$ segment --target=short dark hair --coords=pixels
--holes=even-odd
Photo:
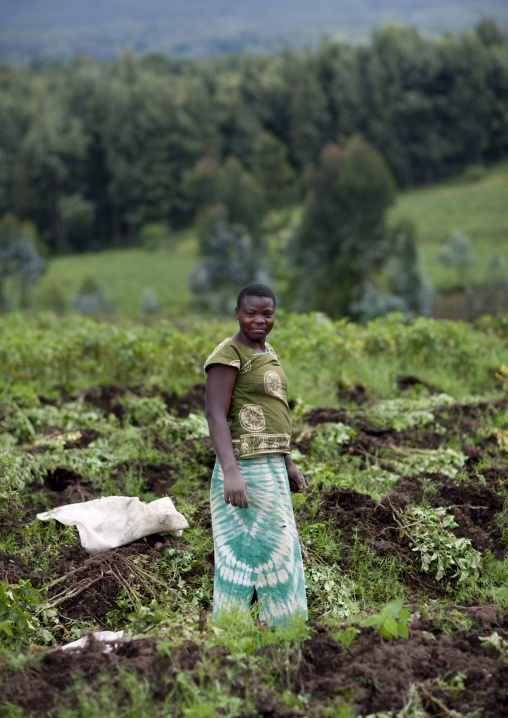
[[[276,306],[276,300],[274,295],[271,289],[265,285],[261,284],[249,284],[242,289],[239,294],[237,300],[237,307],[240,307],[242,301],[244,297],[249,296],[253,296],[264,297],[272,299],[274,303],[274,306]]]

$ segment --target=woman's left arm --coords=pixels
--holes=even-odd
[[[296,485],[296,493],[303,493],[306,489],[306,482],[304,477],[300,471],[294,463],[289,454],[286,454],[284,457],[287,472],[290,483]]]

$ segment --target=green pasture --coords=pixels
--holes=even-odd
[[[438,253],[444,242],[454,229],[458,229],[472,241],[475,263],[470,277],[473,282],[481,281],[486,277],[489,261],[494,251],[500,252],[508,262],[508,163],[505,162],[485,171],[481,178],[470,182],[463,178],[401,193],[389,215],[390,223],[406,218],[413,220],[417,228],[417,239],[429,279],[439,289],[453,288],[457,282],[456,271],[441,264],[438,260]]]
[[[176,315],[190,310],[191,294],[189,287],[189,275],[196,261],[196,238],[190,231],[178,232],[171,245],[162,244],[157,250],[148,250],[144,248],[127,248],[58,257],[51,260],[48,270],[35,290],[35,306],[48,307],[48,297],[55,286],[62,287],[68,299],[79,291],[85,279],[94,278],[100,283],[113,302],[115,314],[122,316],[134,316],[142,313],[143,291],[149,289],[153,291],[162,314]]]

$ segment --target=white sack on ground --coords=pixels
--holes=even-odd
[[[118,645],[118,640],[124,637],[124,631],[122,630],[115,632],[108,631],[94,632],[92,635],[95,640],[106,644],[102,652],[104,653],[108,653],[115,649]],[[90,639],[90,635],[88,635],[69,643],[68,643],[60,647],[60,650],[73,650],[86,647]]]
[[[66,525],[77,526],[82,545],[89,553],[110,549],[128,544],[138,539],[152,534],[171,535],[177,537],[181,536],[183,529],[188,528],[188,523],[184,516],[176,510],[172,501],[168,496],[147,504],[140,501],[138,497],[111,496],[94,500],[62,506],[43,513],[37,514],[37,518],[43,520],[55,519]]]

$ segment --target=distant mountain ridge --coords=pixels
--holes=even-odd
[[[104,59],[119,57],[128,48],[139,54],[154,52],[186,57],[206,57],[228,52],[278,52],[286,42],[298,45],[316,42],[321,35],[337,36],[354,41],[367,36],[372,29],[389,22],[416,26],[425,33],[437,34],[447,29],[456,32],[472,27],[485,15],[495,19],[503,31],[508,32],[508,0],[312,0],[256,0],[142,0],[35,0],[0,0],[0,60],[22,64],[39,57],[55,60],[64,60],[76,54],[85,54]]]

